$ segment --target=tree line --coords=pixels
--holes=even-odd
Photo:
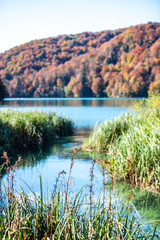
[[[0,55],[0,77],[7,87],[11,97],[144,97],[148,95],[148,92],[160,91],[160,23],[147,23],[123,29],[119,29],[114,31],[105,31],[94,33],[88,32],[72,35],[63,35],[53,38],[32,41],[9,50]]]

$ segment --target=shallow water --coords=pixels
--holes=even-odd
[[[133,105],[135,99],[26,99],[6,99],[0,109],[8,108],[20,111],[43,111],[47,112],[51,111],[72,118],[77,128],[81,129],[78,136],[63,138],[51,147],[42,152],[22,154],[23,162],[18,167],[16,171],[15,184],[17,190],[22,189],[18,186],[24,187],[25,191],[30,192],[29,185],[38,195],[40,191],[40,186],[39,175],[42,175],[43,191],[45,194],[49,193],[54,187],[59,173],[61,172],[59,181],[63,184],[67,180],[70,169],[71,159],[74,147],[80,147],[87,136],[88,132],[88,128],[92,128],[96,124],[100,123],[105,120],[118,116],[122,113],[130,111],[129,106]],[[75,156],[74,163],[71,174],[71,190],[73,194],[78,192],[83,187],[84,192],[89,193],[91,181],[91,170],[93,167],[93,159],[97,159],[100,154],[96,154],[79,151]],[[159,209],[160,197],[156,195],[135,188],[135,196],[131,197],[131,202],[135,205],[144,222],[152,222],[160,219],[160,211]],[[113,196],[113,200],[117,205],[126,200],[130,190],[130,185],[123,182],[117,182],[114,187]],[[103,188],[103,178],[102,171],[97,162],[94,166],[93,197],[96,199],[102,192]],[[106,187],[106,201],[108,201],[109,195],[109,187],[110,179],[107,173],[105,177]],[[4,175],[3,179],[6,183],[6,176]]]

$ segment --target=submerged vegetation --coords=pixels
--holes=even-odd
[[[113,173],[110,167],[110,175],[111,179],[110,188],[110,195],[108,201],[106,201],[105,190],[106,186],[105,177],[105,170],[103,167],[103,199],[99,198],[96,202],[93,199],[93,190],[92,192],[94,173],[94,160],[90,172],[90,193],[88,196],[84,195],[82,190],[77,194],[74,197],[70,195],[70,182],[72,170],[74,163],[74,158],[78,149],[75,149],[72,156],[68,179],[61,185],[58,184],[60,177],[64,174],[64,171],[60,172],[57,179],[55,187],[48,198],[43,196],[42,180],[40,175],[40,195],[38,195],[31,189],[31,194],[26,194],[23,190],[18,194],[14,189],[14,180],[16,168],[21,161],[20,157],[16,162],[15,165],[10,168],[9,160],[6,153],[3,154],[4,163],[0,170],[1,171],[2,167],[6,167],[7,175],[7,187],[6,185],[3,191],[0,184],[0,240],[7,239],[26,239],[28,240],[33,239],[53,240],[51,239],[81,240],[92,239],[96,240],[103,239],[115,239],[119,240],[122,239],[126,240],[133,239],[158,239],[160,235],[156,228],[152,229],[148,229],[144,227],[133,206],[130,202],[130,196],[129,194],[127,202],[116,207],[112,202],[112,194],[114,182]],[[0,179],[0,183],[2,183],[1,177]]]
[[[17,152],[22,154],[23,151],[26,151],[43,148],[46,144],[52,144],[57,137],[68,136],[73,134],[74,127],[73,126],[73,122],[65,117],[59,116],[55,113],[33,112],[23,112],[8,110],[1,110],[0,113],[0,151],[1,155],[5,150],[9,153]]]
[[[130,199],[130,201],[134,206],[139,213],[143,218],[143,222],[145,223],[152,222],[159,222],[160,225],[160,194],[157,194],[157,193],[145,190],[141,190],[140,188],[136,187],[133,188],[133,193]],[[116,196],[120,196],[118,197],[123,201],[125,201],[130,193],[131,185],[130,183],[122,181],[116,181],[114,189],[116,193]]]
[[[126,180],[131,182],[134,177],[134,184],[143,188],[149,188],[155,191],[160,192],[160,96],[159,95],[155,96],[152,96],[149,98],[138,103],[135,107],[137,114],[124,114],[117,118],[110,121],[106,121],[102,123],[102,124],[95,128],[86,145],[89,150],[94,151],[106,151],[106,159],[112,166],[116,179],[121,179]]]

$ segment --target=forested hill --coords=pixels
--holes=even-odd
[[[73,35],[64,35],[52,38],[32,41],[23,45],[11,49],[1,54],[0,55],[0,77],[8,88],[11,97],[90,97],[94,96],[99,97],[142,97],[147,96],[148,92],[156,90],[160,91],[160,23],[149,23],[112,31],[104,31],[96,33],[89,32]]]

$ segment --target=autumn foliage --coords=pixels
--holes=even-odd
[[[149,23],[112,31],[104,31],[96,33],[89,32],[73,35],[64,35],[53,38],[32,41],[23,45],[11,49],[5,52],[0,55],[0,76],[7,86],[12,97],[103,97],[142,97],[147,96],[148,92],[160,91],[160,23]]]

